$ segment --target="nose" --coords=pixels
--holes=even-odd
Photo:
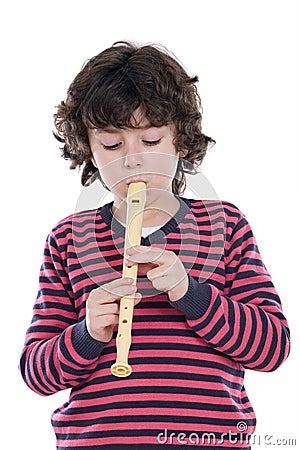
[[[124,166],[128,168],[132,168],[141,167],[143,164],[143,157],[141,152],[133,145],[128,145],[124,159]]]

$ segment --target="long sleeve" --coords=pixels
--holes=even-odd
[[[185,296],[172,304],[173,306],[184,313],[188,323],[195,332],[217,350],[227,355],[247,368],[262,371],[273,371],[288,357],[290,347],[289,332],[287,322],[283,314],[280,300],[272,282],[271,278],[263,263],[254,237],[250,227],[243,214],[226,240],[225,257],[225,289],[221,293],[217,285],[209,280],[204,283],[200,283],[189,275],[189,287]]]
[[[84,381],[94,371],[102,350],[105,345],[93,339],[87,332],[85,320],[78,321],[78,317],[74,305],[73,295],[69,279],[61,257],[59,247],[54,237],[50,234],[45,245],[44,256],[40,274],[38,295],[34,307],[34,313],[31,325],[26,334],[25,345],[21,356],[20,369],[23,377],[28,386],[40,395],[48,395],[67,388],[73,387]]]
[[[230,437],[239,423],[245,423],[248,438],[240,447],[249,450],[249,435],[255,431],[256,416],[244,385],[244,367],[266,371],[276,369],[289,354],[289,334],[279,298],[259,253],[249,225],[239,209],[228,202],[180,199],[180,208],[172,219],[161,228],[148,237],[141,239],[142,245],[156,245],[177,253],[189,275],[189,288],[185,296],[173,303],[169,301],[167,293],[153,290],[150,280],[139,279],[138,291],[143,293],[143,299],[135,306],[132,324],[132,342],[128,357],[132,372],[129,377],[115,378],[110,369],[117,357],[117,329],[109,343],[103,344],[96,341],[88,334],[85,321],[86,303],[91,290],[122,275],[124,252],[124,228],[111,216],[111,202],[98,209],[79,212],[60,221],[48,238],[41,270],[39,292],[34,308],[34,316],[27,334],[20,366],[26,383],[42,396],[67,388],[71,388],[68,402],[56,409],[52,416],[52,424],[57,437],[57,448],[122,448],[165,448],[165,444],[181,444],[175,436],[199,436],[207,450],[237,447]],[[166,430],[166,440],[162,443],[156,439],[161,430]],[[209,440],[212,434],[221,443],[218,448]]]

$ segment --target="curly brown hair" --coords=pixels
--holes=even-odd
[[[54,135],[63,145],[61,149],[63,158],[71,160],[71,169],[83,165],[81,180],[83,185],[89,184],[95,177],[97,170],[92,163],[87,128],[102,128],[110,125],[117,128],[132,128],[136,126],[132,121],[133,114],[137,109],[141,110],[152,126],[159,127],[171,123],[175,125],[176,133],[174,143],[176,150],[185,152],[185,159],[179,158],[177,170],[172,183],[173,194],[179,195],[184,192],[186,185],[185,173],[196,173],[205,155],[209,145],[213,145],[215,141],[202,133],[202,111],[201,100],[195,85],[198,80],[197,76],[190,77],[176,59],[163,46],[147,45],[140,46],[131,42],[118,41],[112,46],[86,62],[68,89],[66,100],[61,102],[54,117],[55,129]],[[99,174],[96,174],[107,189]]]

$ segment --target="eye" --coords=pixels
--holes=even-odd
[[[153,141],[143,140],[142,142],[146,145],[150,146],[154,146],[160,143],[161,139],[161,138]]]
[[[103,144],[104,149],[109,150],[114,150],[118,148],[119,147],[121,143],[117,143],[115,144],[107,146],[109,145],[105,145]]]

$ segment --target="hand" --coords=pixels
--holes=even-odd
[[[174,252],[165,250],[151,246],[135,246],[128,249],[126,256],[126,266],[131,267],[134,263],[138,263],[138,269],[140,273],[146,274],[148,279],[151,281],[154,288],[165,292],[168,294],[170,301],[176,301],[185,295],[188,289],[189,282],[186,271],[182,263],[178,257]]]
[[[119,301],[123,296],[135,293],[137,288],[134,284],[131,278],[124,277],[113,281],[91,291],[87,300],[86,307],[86,323],[89,334],[96,340],[107,343],[112,339],[113,330],[119,319]],[[136,305],[141,299],[142,295],[136,292],[134,304]]]

